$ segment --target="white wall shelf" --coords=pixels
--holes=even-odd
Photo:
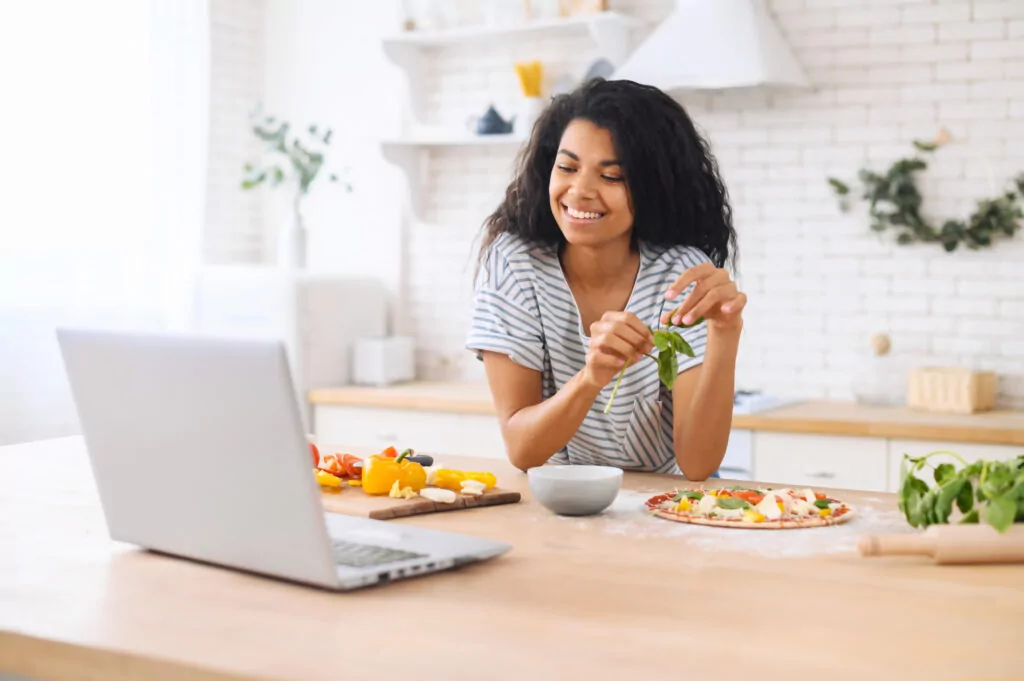
[[[385,49],[401,46],[413,46],[425,48],[484,42],[505,38],[527,38],[562,33],[572,29],[586,29],[599,45],[607,38],[618,32],[622,32],[644,25],[640,20],[615,12],[608,11],[567,17],[535,20],[496,26],[488,25],[459,27],[450,29],[415,31],[394,34],[384,39]]]
[[[527,140],[525,135],[516,133],[480,135],[454,132],[443,130],[416,133],[405,137],[392,138],[382,140],[381,144],[385,147],[408,147],[421,148],[457,146],[519,146]]]

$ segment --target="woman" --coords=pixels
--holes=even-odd
[[[727,195],[708,147],[681,106],[659,90],[631,82],[596,80],[552,101],[536,123],[502,203],[486,221],[472,324],[467,344],[483,361],[511,463],[524,470],[547,463],[602,464],[634,470],[681,473],[693,481],[714,475],[724,456],[731,424],[736,358],[746,300],[723,267],[731,256],[735,260],[735,236]],[[642,356],[653,349],[652,328],[700,322],[681,331],[696,356],[679,355],[679,373],[671,392],[659,381],[657,365]],[[617,377],[627,367],[611,408],[604,413]]]

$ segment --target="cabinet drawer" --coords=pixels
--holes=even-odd
[[[475,456],[506,459],[506,452],[496,416],[345,406],[317,406],[315,412],[314,430],[317,440],[328,443],[358,447],[384,448],[393,445],[400,449],[410,447],[417,451],[439,455]]]
[[[900,484],[900,466],[905,454],[915,457],[923,456],[935,451],[944,450],[953,452],[969,463],[980,459],[991,460],[1007,460],[1024,455],[1024,447],[956,442],[949,442],[918,440],[890,439],[888,443],[889,453],[889,484],[888,491],[897,492]],[[944,463],[951,463],[958,469],[962,467],[956,459],[947,455],[937,455],[928,461],[934,466]],[[930,485],[935,484],[929,469],[918,473],[919,477]]]
[[[781,433],[759,432],[755,434],[754,459],[755,478],[759,481],[786,485],[881,491],[886,490],[888,473],[886,440],[877,438],[785,434]]]

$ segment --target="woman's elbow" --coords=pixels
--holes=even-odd
[[[680,470],[688,481],[697,482],[704,482],[716,472],[717,468],[708,469],[704,467],[698,467],[690,465],[685,466],[680,463]]]

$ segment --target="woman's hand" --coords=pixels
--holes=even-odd
[[[733,329],[742,327],[741,313],[747,302],[747,296],[739,290],[725,269],[715,267],[712,263],[706,262],[684,271],[665,294],[666,299],[673,300],[691,284],[696,284],[693,289],[676,309],[662,314],[661,324],[690,325],[702,317],[713,327],[721,329]]]
[[[586,365],[583,371],[585,380],[601,389],[612,381],[628,362],[633,362],[653,349],[653,337],[650,331],[636,315],[630,312],[617,312],[611,311],[605,313],[599,321],[593,323],[590,330],[591,339],[586,357]]]

